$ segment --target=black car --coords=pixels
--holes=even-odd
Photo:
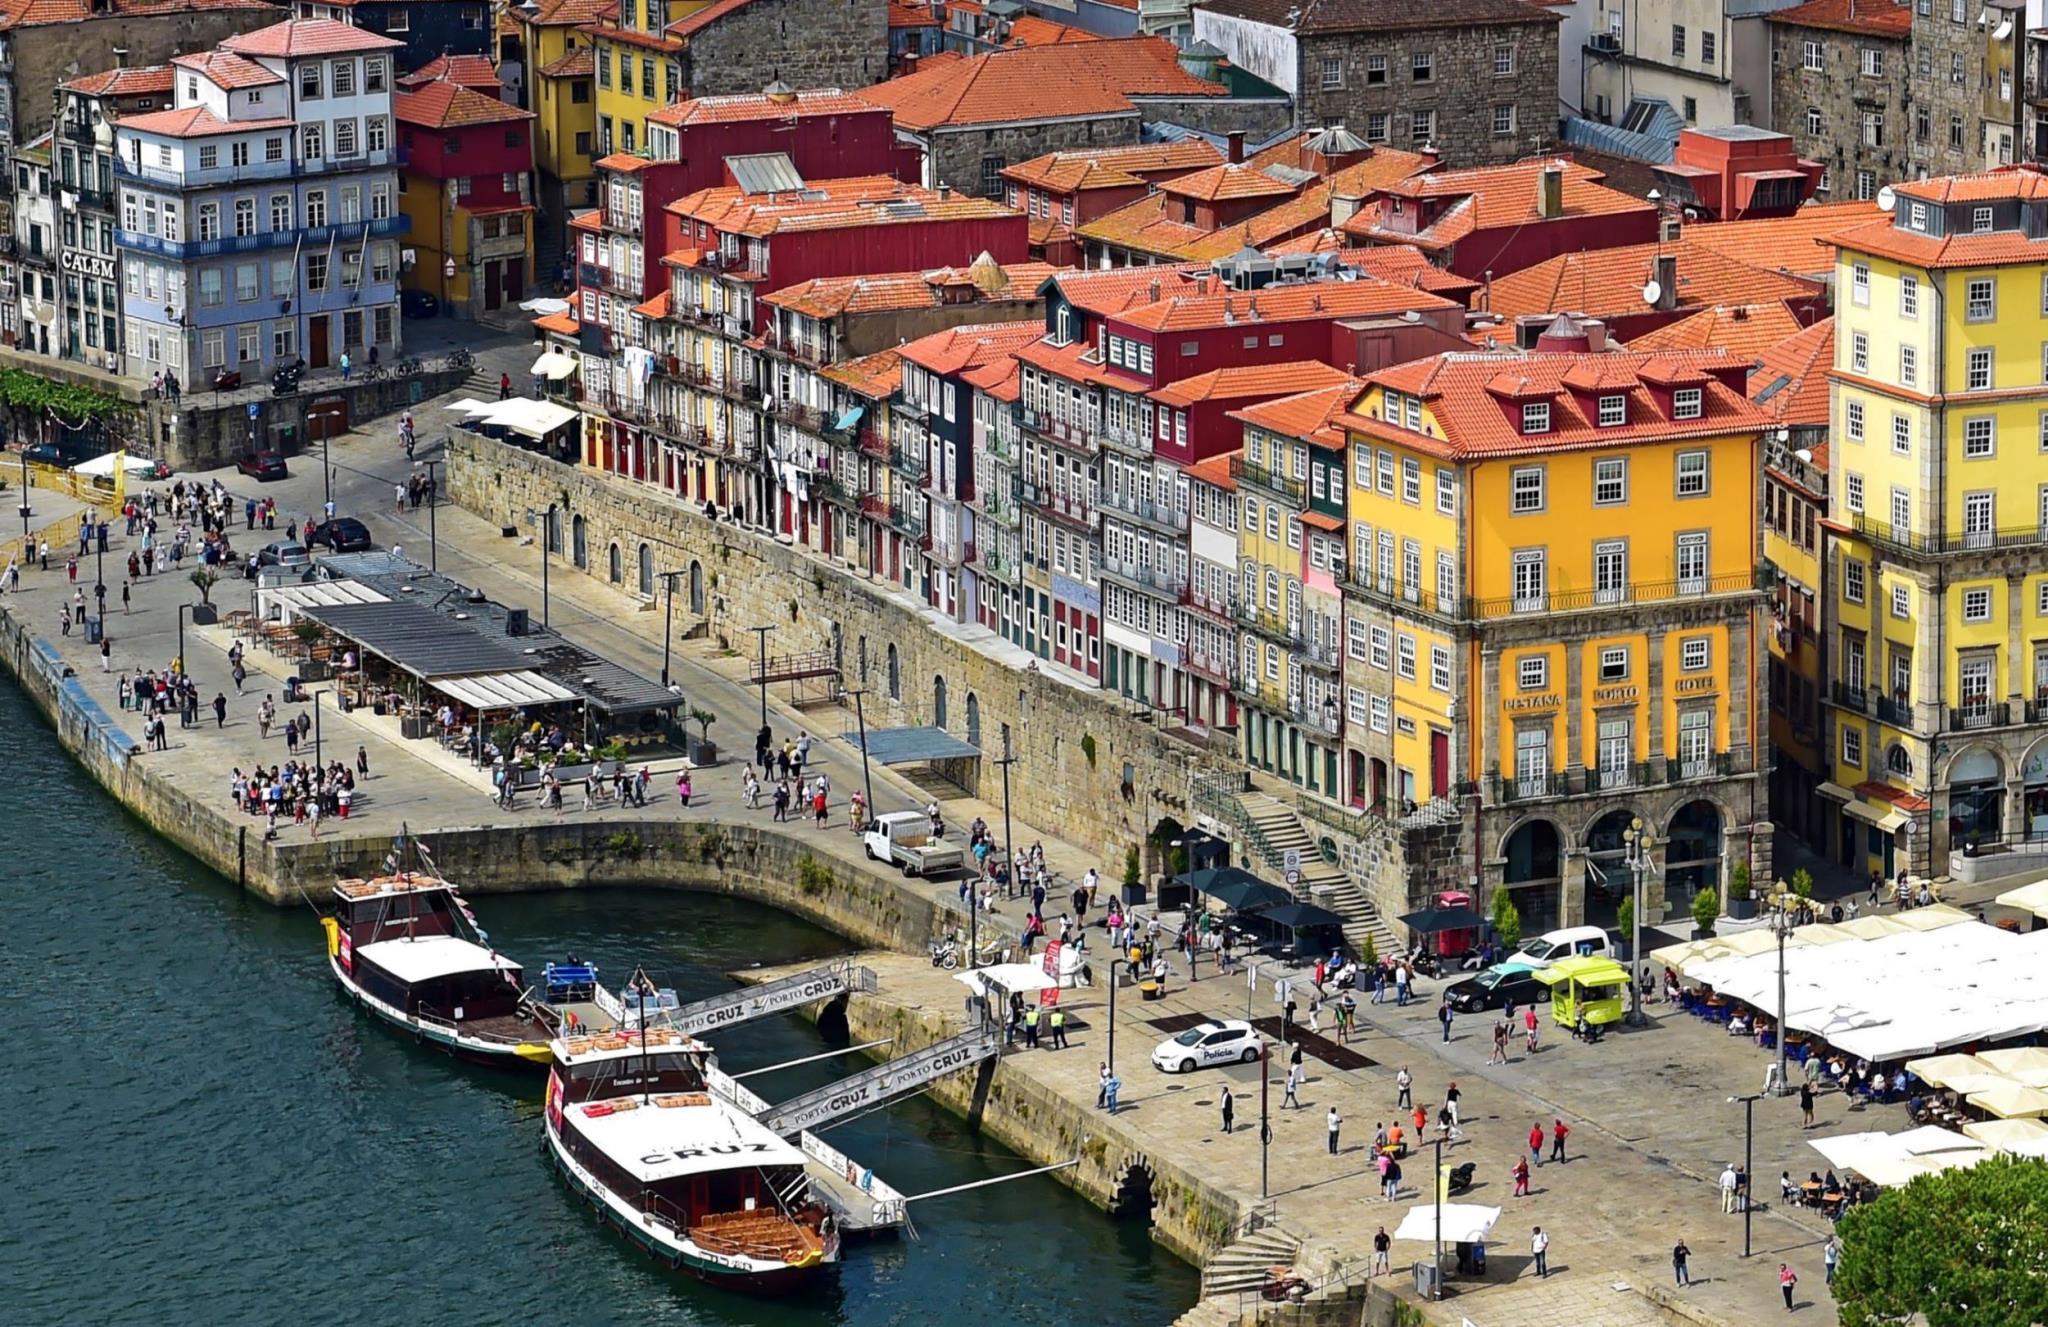
[[[288,472],[284,456],[279,452],[272,450],[247,453],[238,460],[236,466],[238,472],[261,481],[287,478]]]
[[[309,545],[324,545],[338,553],[364,551],[373,548],[373,542],[367,527],[358,519],[342,517],[315,525],[304,533],[304,540]]]
[[[29,445],[23,451],[28,462],[67,468],[92,458],[76,447],[57,443],[42,442]]]
[[[1505,1007],[1510,997],[1518,1007],[1549,999],[1550,988],[1537,981],[1531,971],[1517,968],[1505,971],[1495,967],[1453,984],[1444,992],[1454,1009],[1463,1012],[1476,1012]]]
[[[432,318],[439,314],[439,300],[433,293],[420,290],[407,289],[400,292],[401,315],[408,318]]]

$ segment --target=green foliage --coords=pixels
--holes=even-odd
[[[1633,898],[1625,898],[1620,902],[1617,912],[1617,930],[1625,941],[1631,939],[1634,927],[1635,907]]]
[[[127,413],[133,408],[115,396],[51,379],[20,369],[0,369],[0,404],[12,410],[41,413],[47,410],[73,422],[82,417],[107,419]]]
[[[503,752],[509,752],[518,736],[518,729],[513,723],[505,722],[494,726],[490,732],[490,740]]]
[[[797,881],[800,892],[807,896],[816,896],[826,893],[832,884],[833,878],[831,870],[807,854],[798,860]]]
[[[1096,763],[1096,744],[1092,734],[1084,734],[1080,744],[1083,754],[1092,769]]]
[[[1368,932],[1361,958],[1362,964],[1368,968],[1376,966],[1379,960],[1376,941],[1372,934]]]
[[[708,742],[708,729],[716,720],[716,715],[706,709],[693,707],[689,710],[688,718],[700,725],[701,736],[704,741]]]
[[[597,748],[596,755],[600,760],[609,761],[623,761],[629,754],[625,741],[615,738],[604,743]]]
[[[1140,867],[1140,856],[1137,848],[1134,846],[1127,849],[1124,861],[1122,882],[1126,889],[1135,889],[1140,883],[1141,878]]]
[[[320,639],[323,633],[323,628],[316,622],[302,620],[293,624],[291,630],[296,639],[303,644],[310,645]]]
[[[1812,899],[1815,886],[1814,877],[1808,869],[1801,867],[1794,871],[1789,880],[1790,890],[1801,899]]]
[[[1496,936],[1504,947],[1511,950],[1517,946],[1522,936],[1522,925],[1520,915],[1509,890],[1502,888],[1494,891],[1491,904],[1491,922]]]
[[[210,570],[202,569],[192,572],[188,579],[198,590],[203,604],[210,604],[210,590],[219,582],[219,576]]]
[[[1752,881],[1750,868],[1747,862],[1737,862],[1731,870],[1729,887],[1729,897],[1734,900],[1746,900],[1752,896]]]
[[[1700,890],[1694,897],[1691,908],[1691,912],[1697,926],[1704,935],[1713,935],[1714,923],[1720,912],[1720,901],[1717,891],[1709,888]]]
[[[638,836],[632,833],[623,831],[611,834],[605,841],[605,846],[609,854],[626,857],[638,857],[643,846]]]
[[[1866,1327],[1923,1320],[1930,1327],[2024,1327],[2048,1321],[2048,1276],[2043,1276],[2041,1250],[2048,1245],[2048,1162],[1999,1156],[1977,1165],[1920,1177],[1904,1187],[1885,1189],[1874,1202],[1851,1208],[1839,1225],[1842,1253],[1833,1292],[1843,1327]]]

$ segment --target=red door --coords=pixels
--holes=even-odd
[[[1450,734],[1434,727],[1431,732],[1431,788],[1433,797],[1446,797],[1450,790]]]
[[[500,265],[493,263],[484,264],[486,279],[486,297],[485,306],[487,310],[494,311],[501,307],[502,299],[500,276]]]

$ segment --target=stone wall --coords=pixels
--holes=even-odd
[[[14,59],[9,81],[14,143],[27,143],[51,127],[54,116],[53,88],[65,80],[115,67],[115,50],[125,50],[129,68],[164,63],[174,54],[211,50],[228,37],[269,26],[286,16],[277,9],[218,10],[195,6],[179,10],[89,18],[82,21],[13,27],[7,35]]]
[[[945,184],[969,195],[1000,197],[1000,193],[983,194],[984,161],[995,158],[1003,165],[1013,165],[1052,152],[1138,144],[1141,116],[1135,111],[1129,113],[1013,126],[989,130],[975,128],[936,131],[922,135],[928,157],[927,173],[932,184]]]
[[[177,403],[154,399],[145,403],[145,426],[151,452],[178,470],[208,469],[233,462],[250,450],[251,421],[246,400],[217,401],[212,392],[188,390]],[[259,417],[254,421],[263,447],[271,446],[275,425],[294,424],[299,442],[293,455],[303,454],[316,446],[307,420],[312,403],[338,397],[344,400],[352,427],[454,389],[469,377],[469,370],[435,369],[408,377],[387,377],[375,382],[353,381],[344,387],[337,379],[287,397],[265,396],[257,400]],[[263,386],[264,379],[246,385]]]
[[[1913,129],[1908,97],[1912,54],[1905,40],[1803,26],[1775,19],[1770,21],[1773,55],[1771,123],[1780,131],[1791,135],[1800,156],[1824,163],[1830,170],[1830,197],[1855,198],[1858,170],[1869,171],[1879,187],[1905,177],[1896,164],[1903,160]],[[1868,146],[1863,142],[1861,114],[1866,109],[1880,110],[1884,117],[1884,146]],[[1861,72],[1861,53],[1867,47],[1881,52],[1883,76],[1866,78]],[[1804,62],[1806,42],[1819,44],[1822,69],[1807,70]],[[1809,131],[1808,111],[1820,111],[1819,133]],[[1938,132],[1946,143],[1946,119],[1936,128],[1930,118],[1930,136]]]
[[[1431,141],[1446,164],[1456,167],[1517,160],[1555,141],[1557,109],[1558,26],[1545,11],[1545,22],[1438,28],[1393,33],[1317,34],[1301,38],[1301,88],[1297,96],[1299,121],[1304,127],[1341,124],[1360,137],[1368,137],[1373,114],[1387,114],[1387,141],[1391,146],[1416,151],[1410,119],[1415,110],[1434,110],[1435,126]],[[1500,137],[1494,134],[1494,106],[1514,105],[1514,132]],[[1426,84],[1412,81],[1413,56],[1426,50],[1433,58],[1433,76]],[[1386,56],[1389,72],[1385,84],[1367,85],[1367,56]],[[1504,44],[1514,46],[1513,74],[1495,75],[1495,47]],[[1342,87],[1325,88],[1323,74],[1326,60],[1342,61]]]
[[[449,449],[449,492],[455,501],[492,523],[531,533],[550,502],[565,507],[564,526],[583,518],[592,575],[609,566],[608,545],[618,542],[624,567],[635,567],[641,542],[652,545],[657,565],[698,573],[705,588],[703,612],[692,618],[685,593],[677,592],[678,633],[701,626],[712,638],[752,650],[751,625],[774,625],[768,649],[776,655],[836,648],[847,687],[867,687],[866,718],[870,727],[933,722],[937,678],[945,682],[948,730],[997,755],[1007,726],[1018,763],[1011,775],[1016,817],[1049,827],[1113,865],[1165,815],[1187,822],[1192,772],[1215,759],[1140,722],[1113,696],[1003,657],[1023,657],[984,629],[945,622],[919,601],[815,554],[730,525],[712,522],[662,490],[459,434]],[[985,759],[959,772],[978,796],[998,797],[998,771]],[[891,694],[889,660],[893,652],[900,686]],[[978,734],[969,731],[969,713],[978,715]],[[575,574],[565,558],[555,574]]]
[[[1928,143],[1918,143],[1904,124],[1895,136],[1888,131],[1887,140],[1899,146],[1891,151],[1895,164],[1878,178],[1880,185],[1914,178],[1922,166],[1932,176],[1983,169],[1983,99],[1986,86],[1986,33],[1978,23],[1979,9],[1967,9],[1964,23],[1953,22],[1949,5],[1936,4],[1931,14],[1915,13],[1911,27],[1910,52],[1914,67],[1887,78],[1888,83],[1911,86],[1915,106],[1927,109],[1931,121]],[[1853,179],[1846,190],[1841,181],[1831,181],[1833,198],[1853,197]],[[1961,147],[1951,147],[1951,118],[1961,119]],[[1955,76],[1959,56],[1961,77]]]
[[[1163,97],[1135,98],[1144,120],[1168,122],[1218,134],[1243,131],[1248,140],[1255,143],[1284,132],[1294,124],[1294,104],[1290,98],[1208,97],[1167,98]]]
[[[757,0],[725,14],[690,37],[682,74],[690,96],[754,94],[778,79],[796,88],[837,87],[856,90],[886,78],[887,28],[885,0]]]

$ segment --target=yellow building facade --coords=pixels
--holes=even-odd
[[[571,212],[594,203],[594,162],[600,155],[596,137],[595,60],[591,38],[580,30],[615,12],[621,0],[543,0],[535,9],[514,8],[508,12],[517,25],[527,67],[527,104],[536,114],[534,129],[537,202],[542,214],[540,253],[542,280],[556,274],[566,240],[566,222]]]
[[[1346,741],[1370,788],[1388,788],[1390,816],[1447,815],[1474,805],[1475,851],[1465,882],[1481,901],[1505,887],[1530,928],[1608,920],[1630,887],[1622,834],[1639,822],[1654,844],[1645,920],[1688,906],[1694,891],[1723,888],[1737,862],[1768,874],[1769,842],[1759,752],[1765,644],[1757,579],[1761,413],[1744,398],[1747,366],[1714,352],[1453,354],[1375,373],[1345,421],[1351,436],[1345,687],[1362,691],[1367,722]]]
[[[1829,602],[1831,856],[1858,871],[1974,876],[2021,870],[2048,829],[2048,665],[2048,243],[2048,181],[2033,171],[2005,171],[1901,184],[1891,216],[1840,236],[1829,506],[1836,531]]]
[[[646,115],[682,97],[680,56],[685,44],[664,34],[669,23],[705,7],[707,0],[672,5],[668,0],[617,0],[616,15],[584,27],[581,32],[593,44],[596,146],[599,157],[615,152],[638,152],[646,149]]]

